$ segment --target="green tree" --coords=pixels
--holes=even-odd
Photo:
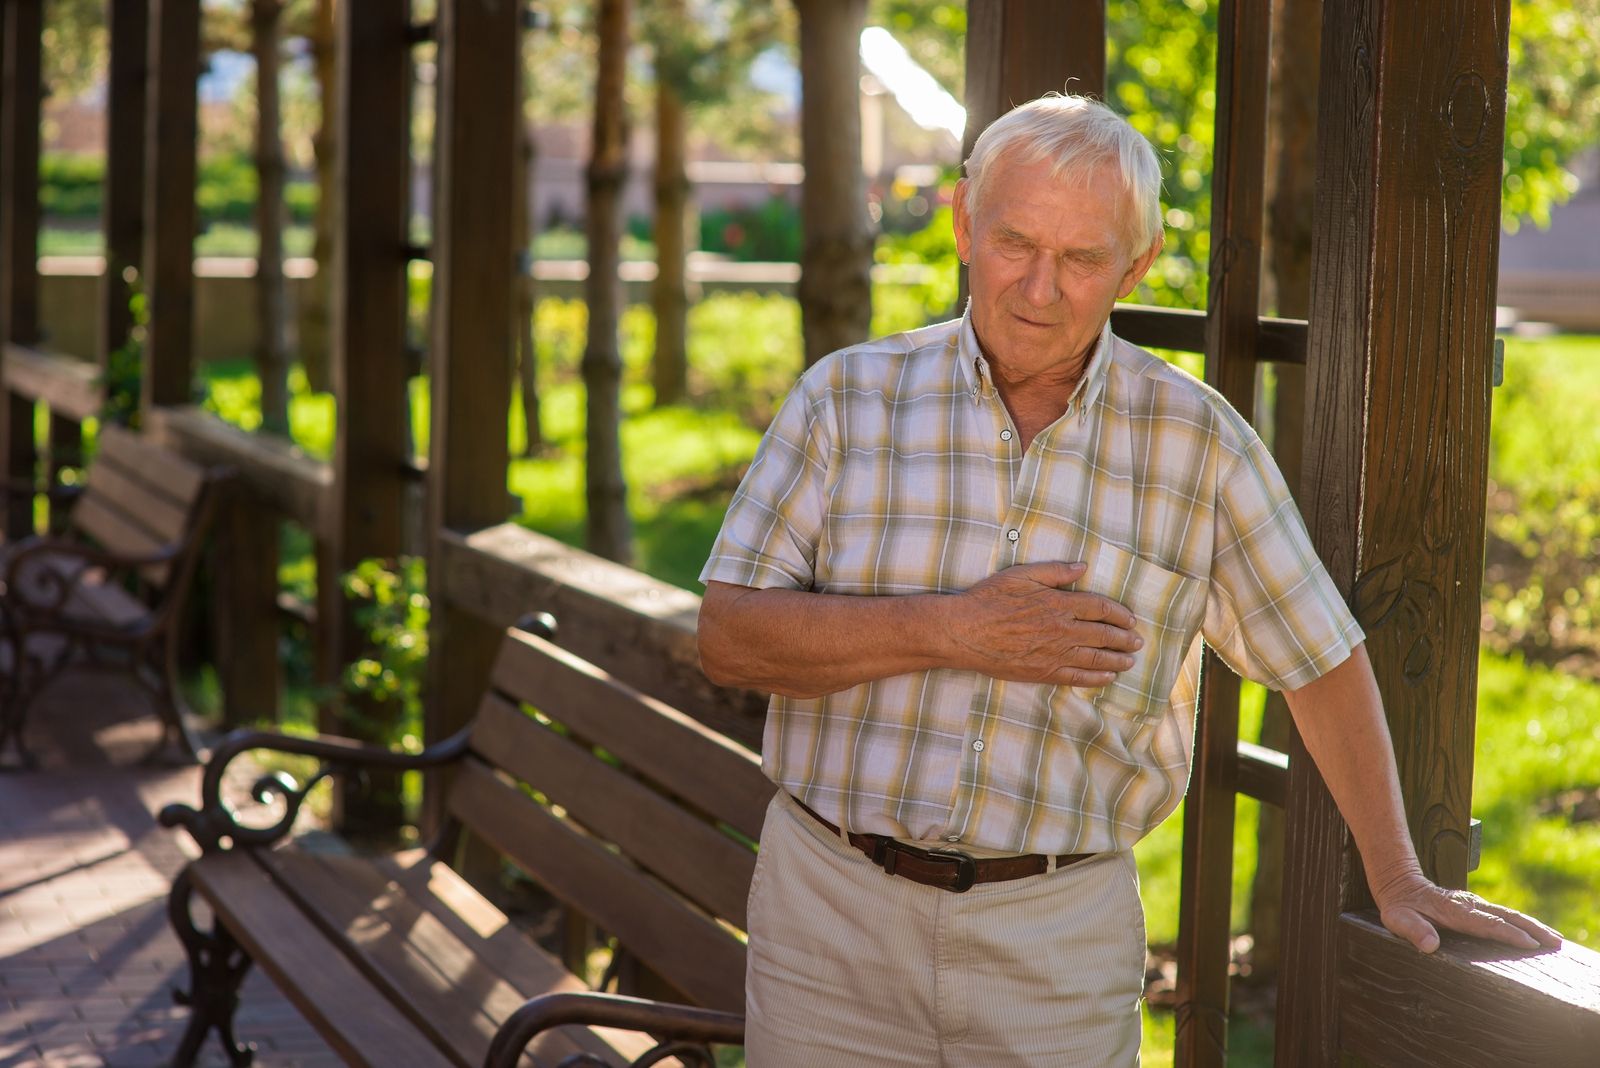
[[[698,236],[699,222],[693,209],[687,168],[690,118],[706,104],[728,100],[740,92],[755,56],[773,42],[782,20],[776,5],[756,0],[655,0],[644,7],[644,31],[652,46],[654,71],[656,164],[654,170],[654,233],[657,255],[657,275],[651,292],[656,328],[653,374],[657,405],[676,403],[687,395],[687,316],[691,295],[687,274],[687,252]]]
[[[1514,230],[1523,219],[1548,227],[1551,207],[1569,198],[1578,184],[1567,164],[1579,153],[1600,144],[1600,38],[1594,31],[1600,23],[1600,0],[1512,0],[1510,54],[1502,215],[1506,226]]]

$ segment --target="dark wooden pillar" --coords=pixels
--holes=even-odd
[[[517,123],[520,119],[518,5],[487,0],[442,0],[439,51],[436,193],[431,358],[432,389],[429,482],[430,521],[434,527],[467,530],[497,523],[507,516],[507,418],[510,398],[515,239],[510,225]],[[431,568],[430,694],[425,735],[430,742],[450,734],[471,718],[496,647],[497,629],[452,604],[444,588],[436,548]],[[437,814],[438,790],[429,789],[429,814]]]
[[[200,0],[150,0],[145,222],[149,230],[144,252],[143,280],[150,303],[141,406],[186,404],[191,398],[194,317],[193,245],[197,222],[196,195],[197,86],[200,54]]]
[[[1446,886],[1464,886],[1466,874],[1497,253],[1507,63],[1509,0],[1457,0],[1446,9],[1399,0],[1327,5],[1324,18],[1303,500],[1317,547],[1364,628],[1393,733],[1410,828],[1425,872]],[[1340,1051],[1336,934],[1339,912],[1368,902],[1365,883],[1345,828],[1296,736],[1291,752],[1284,936],[1276,1052],[1279,1065],[1333,1065]]]
[[[1105,0],[969,0],[966,63],[966,95],[967,123],[962,156],[969,155],[977,136],[994,120],[1013,107],[1051,91],[1104,95],[1106,71]]]
[[[0,169],[0,344],[34,345],[38,339],[38,297],[37,246],[39,226],[38,183],[41,63],[42,0],[9,0],[0,16]],[[0,387],[0,478],[34,481],[36,460],[33,424],[34,403]],[[0,498],[5,510],[4,534],[9,538],[21,537],[33,529],[32,503],[24,497]],[[0,373],[4,368],[4,351],[0,348]]]
[[[328,661],[336,673],[365,653],[366,638],[354,625],[341,590],[340,575],[368,558],[396,559],[402,551],[409,437],[406,344],[406,243],[411,81],[407,5],[389,0],[346,0],[338,9],[338,197],[332,287],[331,370],[337,405],[333,495],[327,530],[326,570],[319,574],[320,639],[333,644]],[[352,828],[398,818],[397,779],[386,786],[375,778],[371,795],[344,794],[340,822]],[[380,726],[399,710],[368,707],[339,725],[342,733],[377,734],[358,725]]]
[[[1252,416],[1257,351],[1268,59],[1269,0],[1223,0],[1219,14],[1212,208],[1212,234],[1206,328],[1206,378],[1242,415]],[[1205,655],[1193,770],[1184,816],[1184,855],[1179,926],[1175,1064],[1187,1068],[1221,1068],[1226,1062],[1234,824],[1237,784],[1239,680],[1209,649]]]
[[[106,5],[110,45],[107,102],[107,156],[103,200],[103,224],[106,248],[106,265],[101,287],[100,324],[97,356],[102,366],[126,343],[132,322],[129,307],[130,290],[125,274],[140,265],[144,239],[145,126],[147,115],[147,83],[149,72],[149,0],[116,0]]]
[[[216,629],[216,668],[222,693],[224,726],[231,727],[274,723],[277,719],[281,678],[279,644],[280,618],[277,604],[280,524],[278,513],[255,498],[249,487],[235,481],[224,489],[213,531],[214,549],[212,555],[213,616]]]
[[[968,117],[963,140],[963,159],[970,155],[977,138],[993,121],[1013,107],[1051,91],[1103,96],[1106,76],[1106,31],[1105,0],[969,0],[965,64],[966,68],[965,105]],[[966,268],[961,267],[959,304],[964,305],[968,295]]]

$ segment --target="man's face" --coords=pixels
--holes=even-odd
[[[1125,194],[1114,166],[1099,167],[1084,187],[1067,186],[1050,176],[1048,161],[1017,165],[1003,157],[988,164],[994,170],[976,214],[968,209],[966,181],[958,185],[953,212],[958,253],[969,265],[972,319],[981,347],[1002,380],[1015,383],[1039,376],[1076,378],[1116,300],[1132,292],[1160,249],[1159,239],[1148,249],[1131,250],[1124,232]]]

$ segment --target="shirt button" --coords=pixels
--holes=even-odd
[[[946,841],[952,843],[956,843],[960,841],[960,835],[950,835],[946,837]]]
[[[1001,440],[1006,441],[1010,441],[1013,436],[1011,429],[1002,429],[1000,436]]]
[[[1014,528],[1008,530],[1006,535],[1009,541],[1016,543],[1019,539],[1019,531]]]
[[[985,749],[985,744],[983,740],[979,739],[972,742],[972,749],[976,752],[981,752]]]

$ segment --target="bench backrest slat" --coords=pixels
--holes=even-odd
[[[528,783],[588,831],[618,846],[627,856],[713,914],[744,930],[748,890],[756,859],[751,848],[655,791],[649,784],[594,754],[590,748],[537,720],[499,695],[491,694],[480,704],[471,744],[479,754],[494,754],[494,763],[514,777]]]
[[[523,631],[510,631],[503,643],[492,674],[491,686],[512,702],[527,702],[583,739],[615,755],[622,763],[753,840],[758,839],[764,814],[775,788],[762,772],[755,754],[681,712],[641,692],[554,645]]]
[[[108,462],[138,478],[154,493],[186,509],[197,499],[206,481],[206,469],[164,446],[127,429],[113,425],[106,425],[100,430],[95,458],[95,464]]]
[[[530,798],[522,789],[501,780],[488,765],[469,757],[455,773],[449,800],[450,813],[535,878],[559,899],[587,915],[618,938],[641,961],[701,1005],[733,1011],[743,1010],[744,945],[730,930],[688,908],[671,890]]]
[[[162,544],[180,542],[187,531],[193,501],[177,502],[153,492],[147,484],[116,464],[97,462],[90,467],[85,496],[100,499],[122,514],[130,523],[139,527]]]
[[[109,552],[124,555],[148,555],[184,541],[189,532],[197,502],[205,486],[204,470],[120,427],[108,426],[101,431],[99,452],[90,468],[86,491],[71,512],[70,526]],[[143,578],[157,588],[165,587],[172,572],[169,563],[141,568]]]

